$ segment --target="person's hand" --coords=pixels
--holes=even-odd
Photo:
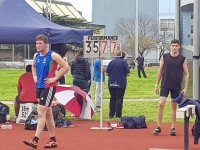
[[[37,76],[34,76],[33,79],[36,84],[37,82]]]
[[[45,78],[44,81],[45,79],[45,84],[50,84],[57,81],[55,78]]]
[[[159,88],[157,87],[155,87],[155,93],[158,94],[159,94]]]
[[[89,85],[91,81],[89,79],[88,81],[88,85]]]
[[[183,93],[183,96],[185,96],[187,92],[188,91],[184,88],[181,93]]]
[[[145,65],[142,67],[145,68]]]

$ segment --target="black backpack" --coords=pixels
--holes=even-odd
[[[33,110],[28,117],[25,122],[25,129],[28,130],[36,130],[38,121],[38,114],[37,110]],[[45,123],[44,131],[47,131],[48,130],[46,125]]]
[[[28,130],[36,130],[37,126],[38,118],[38,113],[35,109],[34,111],[32,111],[28,117],[25,122],[25,129]]]
[[[60,104],[57,104],[53,106],[52,109],[53,116],[55,124],[55,127],[59,127],[57,128],[63,127],[64,122],[66,121],[65,117],[66,113],[66,109],[65,109],[64,105]]]
[[[9,114],[9,107],[6,105],[0,102],[0,123],[5,123],[6,121],[6,115]]]

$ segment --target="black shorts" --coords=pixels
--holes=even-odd
[[[55,87],[43,88],[37,88],[36,93],[37,93],[37,97],[39,100],[39,104],[45,106],[50,107],[52,103],[52,101],[54,97],[56,91],[56,87],[54,86]]]
[[[179,96],[180,92],[180,90],[178,89],[173,89],[161,88],[160,92],[160,96],[167,97],[168,97],[170,91],[171,98],[175,99],[176,98]]]

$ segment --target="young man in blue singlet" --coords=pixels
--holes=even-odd
[[[55,135],[55,124],[53,118],[52,111],[51,107],[50,107],[56,91],[56,88],[58,79],[65,75],[70,69],[69,65],[61,58],[61,56],[54,52],[50,50],[48,50],[48,39],[45,35],[41,34],[36,37],[36,45],[37,53],[35,54],[33,58],[34,62],[32,66],[32,71],[34,82],[35,80],[37,90],[36,91],[36,95],[38,99],[39,104],[38,111],[38,122],[36,132],[34,138],[31,140],[24,140],[23,142],[27,145],[34,148],[37,148],[37,144],[41,134],[43,131],[46,122],[50,138],[49,142],[45,145],[44,144],[44,148],[53,148],[57,147],[57,145]],[[55,73],[57,69],[57,64],[61,67],[59,74],[55,75]]]

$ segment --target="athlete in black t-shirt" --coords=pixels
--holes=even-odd
[[[171,45],[170,46],[171,52],[162,56],[160,63],[160,67],[158,71],[155,87],[155,93],[159,95],[159,91],[158,86],[161,79],[161,85],[158,110],[157,123],[158,127],[154,130],[153,134],[158,135],[161,131],[161,124],[163,116],[163,112],[165,104],[167,98],[169,93],[171,94],[172,118],[172,122],[171,135],[174,136],[176,135],[175,125],[176,123],[176,115],[177,103],[173,102],[173,100],[179,96],[181,90],[181,86],[183,75],[184,73],[185,80],[185,84],[183,89],[181,93],[186,94],[188,88],[189,76],[189,75],[186,58],[180,54],[179,55],[180,45],[180,41],[175,39],[171,41]]]

